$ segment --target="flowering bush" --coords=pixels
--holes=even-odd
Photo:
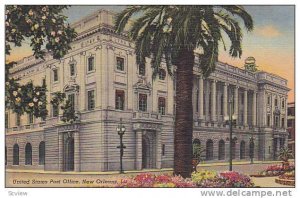
[[[222,182],[224,182],[224,186],[222,187],[253,187],[254,185],[254,184],[251,180],[249,176],[244,175],[237,172],[232,171],[230,172],[226,172],[220,173],[219,177]]]
[[[277,164],[268,166],[265,170],[261,171],[258,175],[263,176],[267,176],[265,177],[272,176],[278,176],[283,174],[288,171],[292,171],[296,169],[295,168],[294,164],[290,163],[288,167],[283,168],[282,164]]]
[[[204,182],[206,180],[210,180],[214,179],[217,175],[217,173],[213,171],[201,170],[202,171],[192,173],[192,181],[196,183],[196,184],[200,184]]]
[[[250,178],[248,176],[241,174],[237,172],[225,172],[218,174],[214,172],[210,171],[199,171],[201,172],[196,172],[192,174],[192,181],[196,183],[198,187],[215,187],[213,188],[220,187],[253,187],[254,185]]]
[[[286,172],[282,175],[278,177],[281,179],[287,179],[294,180],[295,178],[295,171],[293,170],[293,171]]]
[[[120,187],[131,187],[129,188],[138,187],[179,187],[177,188],[186,187],[194,187],[196,186],[191,180],[185,179],[180,176],[160,175],[156,175],[147,173],[144,173],[137,175],[134,177],[122,180],[122,182],[117,186]]]

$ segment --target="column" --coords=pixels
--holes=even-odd
[[[161,169],[161,164],[162,158],[161,160],[162,155],[161,136],[161,131],[157,131],[156,136],[156,167],[157,169]]]
[[[86,64],[86,52],[81,52],[79,56],[80,56],[80,60],[79,64],[76,64],[76,66],[78,69],[78,74],[80,90],[79,93],[80,101],[79,99],[80,106],[79,111],[84,111],[86,108],[86,87],[86,69],[87,71]]]
[[[243,110],[244,114],[244,126],[248,126],[248,116],[247,118],[248,112],[248,99],[247,101],[248,97],[247,91],[248,92],[246,88],[244,91],[244,112]]]
[[[81,162],[80,157],[80,141],[79,132],[75,132],[74,135],[74,171],[76,172],[80,172],[80,166]]]
[[[199,119],[202,120],[203,120],[203,107],[204,97],[203,90],[204,92],[203,87],[203,78],[204,77],[200,76],[199,81],[199,106],[198,104],[199,108]]]
[[[142,168],[142,132],[143,131],[140,130],[136,131],[136,168],[137,170],[141,170]]]
[[[209,116],[210,116],[209,113],[209,107],[210,109],[209,102],[210,86],[210,84],[208,80],[205,80],[205,103],[206,103],[204,107],[205,109],[205,119],[206,121],[210,121]]]
[[[223,102],[222,100],[223,104],[223,115],[224,117],[228,115],[227,109],[228,99],[228,84],[226,83],[224,83],[223,90]]]
[[[234,116],[235,114],[237,121],[236,119],[237,126],[238,124],[238,91],[239,87],[237,86],[235,86],[234,93]]]
[[[103,50],[101,45],[95,47],[95,54],[96,52],[95,59],[96,77],[96,91],[95,98],[96,108],[100,108],[101,106],[102,89],[101,85],[102,77],[102,70],[103,66],[102,61],[101,55],[102,57],[102,50]]]
[[[63,160],[64,152],[64,148],[63,144],[64,142],[63,137],[63,133],[58,133],[58,137],[59,149],[59,157],[58,155],[59,160],[58,158],[59,164],[59,171],[64,171],[64,158]]]
[[[256,126],[256,91],[254,91],[253,94],[253,98],[252,113],[252,125],[255,126]]]
[[[211,116],[212,122],[215,122],[216,120],[216,82],[214,79],[212,82],[212,86],[211,101],[212,99],[211,105],[212,103],[211,109],[212,107]]]

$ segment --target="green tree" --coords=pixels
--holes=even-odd
[[[10,55],[12,45],[19,47],[26,41],[30,41],[30,46],[33,51],[33,55],[38,59],[43,59],[45,54],[49,53],[56,59],[60,59],[71,49],[70,44],[71,42],[77,35],[73,28],[67,23],[67,17],[62,14],[63,10],[68,8],[68,6],[49,6],[45,5],[37,6],[13,5],[7,5],[5,12],[5,51],[6,55]],[[6,108],[10,108],[16,113],[20,114],[27,113],[34,113],[35,116],[45,118],[48,113],[46,107],[46,85],[39,86],[35,86],[30,82],[24,85],[19,84],[16,79],[10,77],[9,70],[16,62],[6,62],[5,76],[6,86],[5,96]]]
[[[242,41],[242,31],[239,22],[243,21],[246,30],[251,31],[253,28],[253,22],[251,17],[242,6],[172,6],[129,6],[117,15],[115,26],[116,33],[121,33],[130,19],[136,16],[135,20],[129,30],[129,36],[135,43],[136,60],[138,65],[145,65],[147,57],[151,58],[151,64],[153,71],[153,78],[155,79],[160,67],[161,61],[165,60],[168,69],[168,73],[172,76],[172,65],[176,65],[176,108],[175,123],[174,144],[175,148],[174,157],[174,174],[190,178],[192,169],[192,144],[193,122],[192,96],[193,68],[195,60],[195,54],[194,50],[199,50],[199,65],[205,78],[213,71],[218,60],[218,55],[219,43],[223,41],[222,32],[229,37],[231,43],[229,53],[233,57],[241,57],[242,51],[241,43]]]

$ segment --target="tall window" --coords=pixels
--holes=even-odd
[[[162,144],[162,156],[166,155],[165,154],[165,144]]]
[[[94,69],[94,57],[89,57],[88,60],[88,71],[93,71]]]
[[[281,120],[281,127],[284,128],[285,124],[285,119],[283,117]]]
[[[76,109],[75,108],[75,94],[69,94],[68,97],[69,102],[70,100],[72,110]]]
[[[59,114],[59,105],[57,105],[53,104],[52,107],[52,115],[53,117],[57,117]]]
[[[220,140],[219,142],[219,146],[218,150],[219,148],[218,152],[219,154],[218,159],[220,160],[224,160],[225,158],[225,144],[224,140]]]
[[[53,69],[53,81],[56,82],[58,81],[58,70],[57,69]]]
[[[267,104],[270,105],[271,101],[271,97],[269,95],[267,98]]]
[[[34,119],[33,113],[29,113],[28,116],[28,123],[31,124],[33,123],[33,119]]]
[[[276,97],[274,104],[275,102],[275,107],[279,106],[278,105],[278,99]]]
[[[282,101],[282,108],[285,108],[285,102],[283,98]]]
[[[241,141],[240,146],[240,159],[245,159],[245,141]]]
[[[74,76],[75,74],[75,64],[73,63],[71,64],[70,65],[70,76]]]
[[[21,118],[20,114],[17,113],[16,116],[16,126],[20,126],[21,124]]]
[[[206,160],[213,160],[213,142],[210,138],[208,141],[207,139],[206,146]]]
[[[32,165],[32,147],[30,143],[27,143],[25,147],[25,165]]]
[[[45,163],[45,143],[43,140],[41,143],[40,141],[39,148],[39,165],[44,165]]]
[[[141,64],[140,66],[139,64],[139,75],[140,75],[144,76],[145,74],[145,64]]]
[[[123,90],[116,90],[115,97],[115,108],[119,110],[124,110],[125,95]]]
[[[95,97],[94,90],[90,90],[89,92],[88,90],[88,110],[93,110],[95,107]]]
[[[8,117],[8,113],[5,113],[5,128],[8,128],[8,119],[9,121]]]
[[[158,100],[158,110],[161,115],[165,115],[165,109],[166,105],[165,102],[165,98],[161,97],[159,97]]]
[[[142,111],[147,111],[147,95],[145,94],[139,94],[139,110]]]
[[[231,146],[232,152],[232,159],[235,159],[236,157],[236,141],[234,140],[232,140],[232,146],[231,144],[232,148]]]
[[[117,70],[124,71],[124,58],[118,57],[116,57]]]
[[[165,80],[166,74],[166,73],[164,69],[160,69],[159,72],[159,79],[161,80]]]
[[[13,147],[13,165],[19,165],[19,148],[18,144],[15,144]]]

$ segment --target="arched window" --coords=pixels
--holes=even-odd
[[[240,146],[240,159],[245,159],[245,141],[241,141]]]
[[[236,144],[235,140],[232,140],[232,148],[231,146],[232,152],[232,159],[235,159],[236,157],[235,153],[236,155]]]
[[[15,144],[13,147],[13,165],[19,165],[19,148],[18,144]]]
[[[219,153],[218,158],[220,160],[224,160],[225,158],[225,144],[224,140],[220,140],[219,142],[218,153]]]
[[[25,165],[32,165],[32,147],[30,143],[27,143],[25,147]]]
[[[194,158],[198,158],[198,160],[201,156],[200,157],[201,153],[201,143],[199,139],[194,139],[193,142],[193,156]]]
[[[45,163],[45,143],[43,140],[41,143],[40,141],[39,148],[39,165],[44,165]]]
[[[208,141],[207,139],[206,146],[206,160],[212,160],[213,158],[213,142],[210,138]]]

